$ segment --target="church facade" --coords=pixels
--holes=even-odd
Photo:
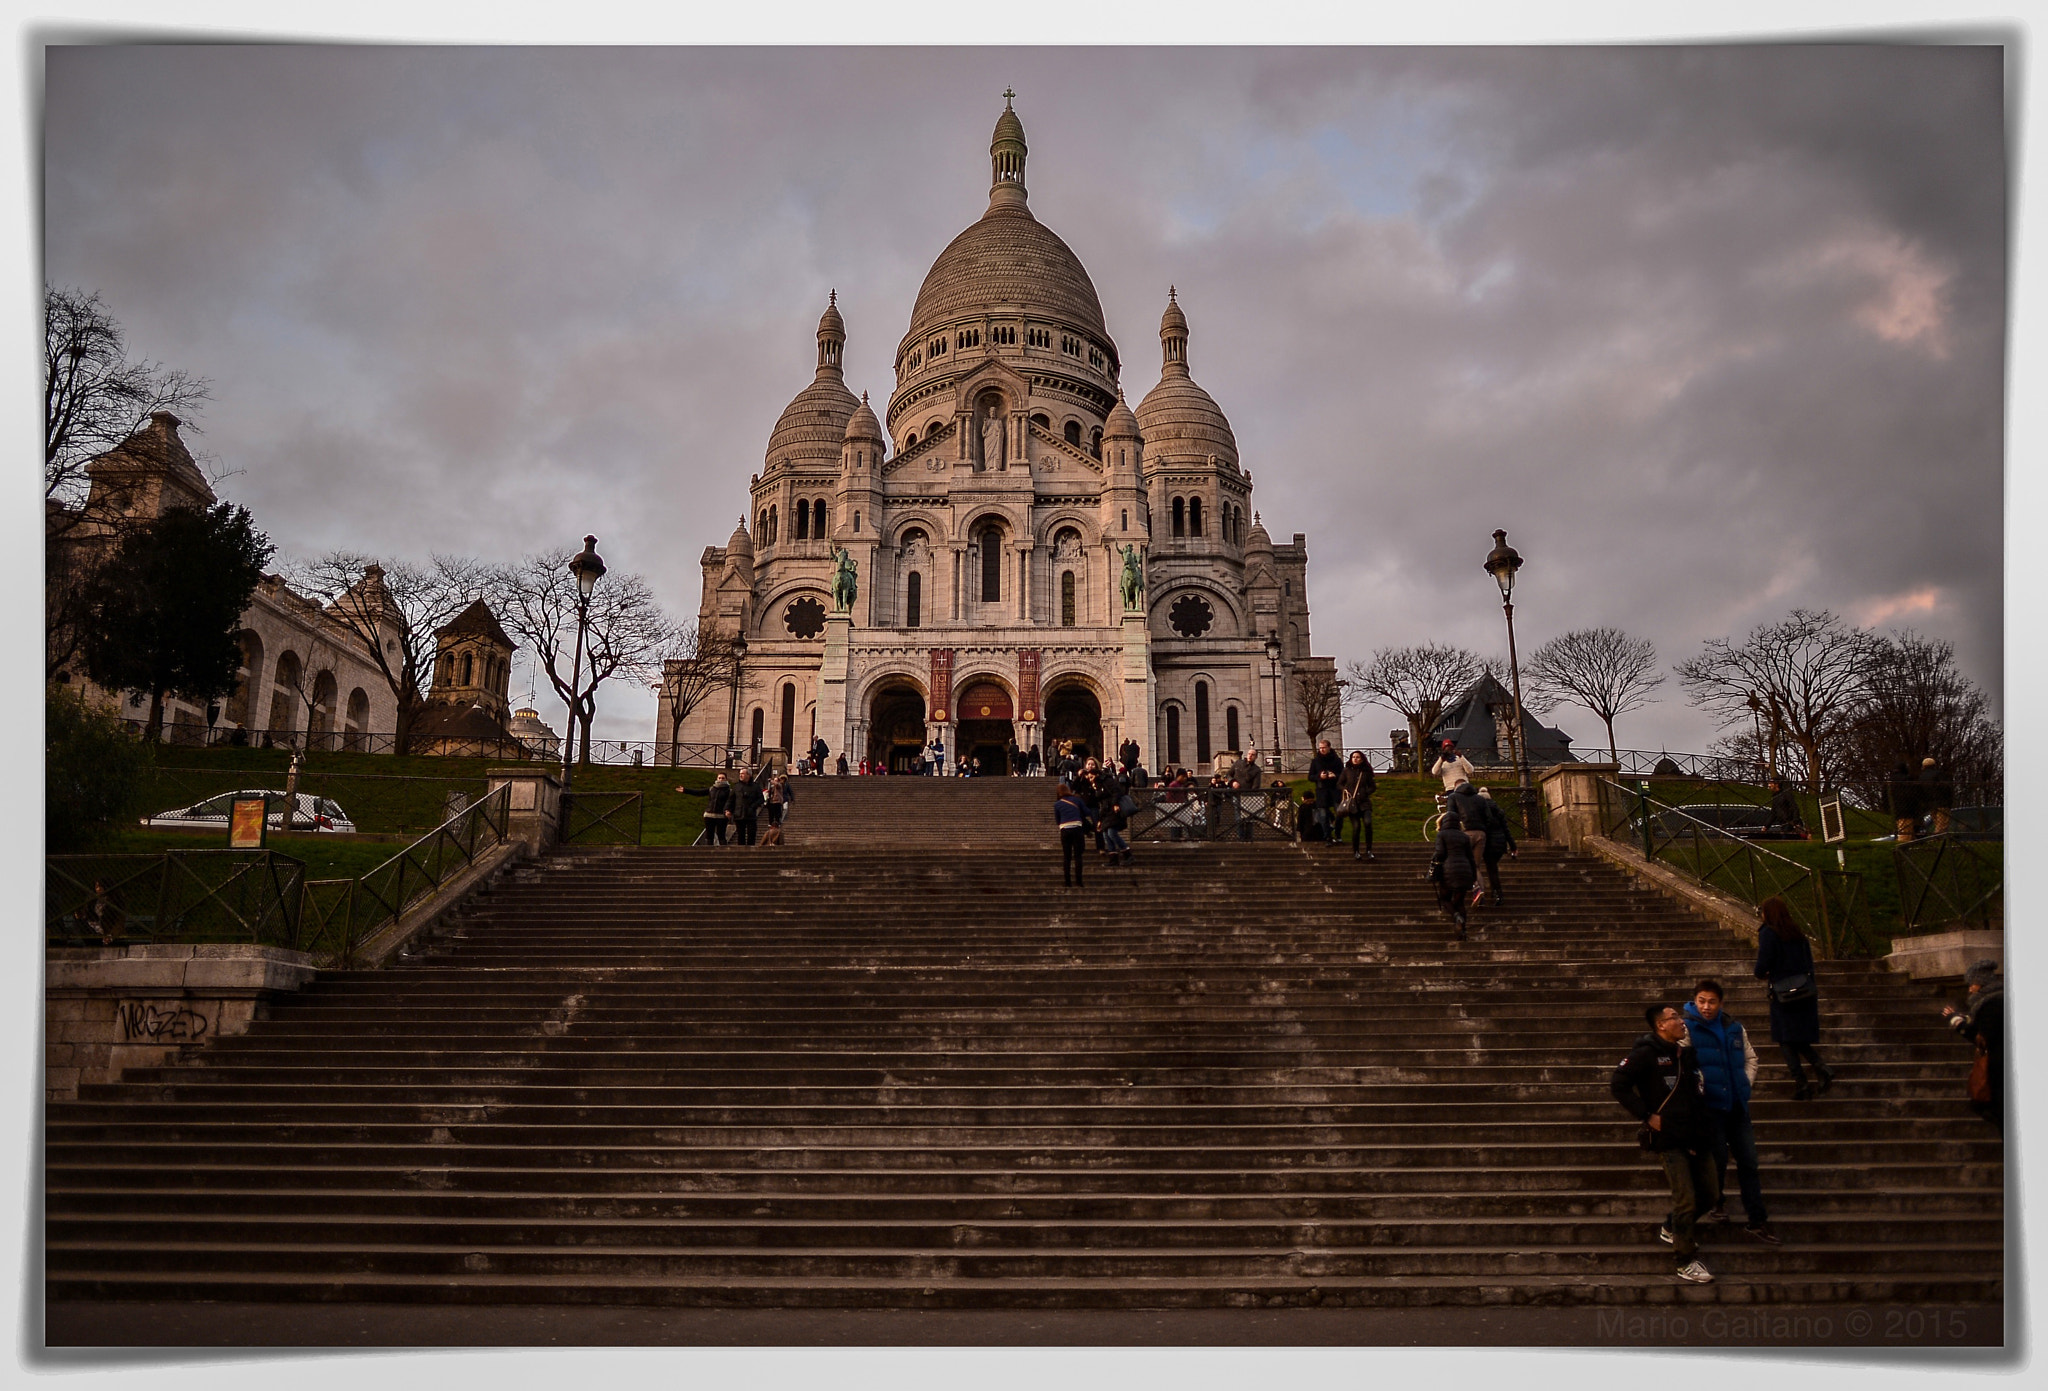
[[[847,327],[833,297],[818,325],[815,375],[776,422],[744,516],[725,545],[703,552],[699,632],[745,636],[735,699],[705,698],[682,721],[679,743],[801,752],[821,736],[832,752],[902,768],[935,738],[948,750],[994,764],[1006,748],[1071,741],[1097,755],[1136,739],[1147,767],[1206,766],[1238,750],[1281,748],[1291,768],[1308,756],[1299,693],[1305,680],[1334,677],[1332,660],[1312,655],[1303,534],[1276,546],[1253,508],[1252,479],[1225,414],[1190,374],[1190,322],[1171,289],[1159,328],[1160,378],[1133,410],[1123,397],[1120,358],[1089,275],[1066,243],[1028,211],[1024,127],[1007,103],[993,134],[989,208],[939,254],[920,290],[895,356],[895,384],[881,417],[843,379]],[[664,697],[655,735],[665,745],[672,726]]]

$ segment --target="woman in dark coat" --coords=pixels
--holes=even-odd
[[[1428,876],[1437,883],[1439,903],[1451,917],[1456,926],[1455,938],[1462,941],[1466,935],[1466,897],[1477,878],[1471,843],[1456,811],[1447,811],[1442,817]]]
[[[1820,1079],[1819,1092],[1826,1093],[1835,1078],[1815,1051],[1820,1029],[1812,947],[1781,898],[1771,897],[1761,907],[1762,925],[1759,931],[1755,976],[1769,986],[1803,975],[1809,983],[1806,999],[1782,1004],[1778,989],[1770,989],[1770,1036],[1780,1047],[1795,1085],[1795,1099],[1806,1100],[1815,1094],[1807,1082],[1801,1058],[1812,1063]]]

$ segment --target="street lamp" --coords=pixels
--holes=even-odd
[[[732,766],[737,733],[737,710],[741,680],[741,665],[747,650],[747,643],[742,633],[735,633],[730,644],[732,660],[732,680],[731,705],[729,714],[726,762],[727,768]]]
[[[1517,573],[1523,562],[1518,552],[1507,544],[1505,529],[1496,529],[1493,534],[1495,545],[1484,561],[1484,568],[1495,580],[1502,595],[1509,644],[1514,706],[1513,736],[1517,763],[1518,785],[1525,834],[1535,834],[1537,797],[1530,781],[1523,725],[1523,711],[1511,597]]]
[[[1265,642],[1265,648],[1271,669],[1274,686],[1272,705],[1272,768],[1277,774],[1281,765],[1281,744],[1279,710],[1281,696],[1280,663],[1282,646],[1277,630],[1268,635]]]
[[[1752,715],[1754,747],[1760,782],[1766,782],[1760,720],[1761,703],[1756,693],[1752,692],[1746,698],[1746,703]]]
[[[571,697],[565,741],[562,785],[565,793],[572,787],[575,743],[575,727],[580,705],[580,662],[584,644],[589,603],[597,583],[605,572],[605,564],[596,552],[596,538],[587,534],[583,551],[570,560],[567,567],[575,579],[578,591],[577,630],[572,666]]]

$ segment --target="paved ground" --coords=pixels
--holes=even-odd
[[[58,1363],[131,1359],[83,1349],[173,1347],[785,1346],[1582,1346],[1999,1348],[2004,1341],[2003,1310],[1984,1308],[1699,1305],[1661,1308],[1457,1308],[1234,1311],[861,1311],[656,1309],[617,1307],[432,1306],[57,1303],[46,1308],[45,1337]]]

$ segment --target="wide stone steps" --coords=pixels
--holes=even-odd
[[[1369,863],[1288,846],[1146,846],[1132,870],[1092,865],[1086,891],[1058,886],[1046,780],[805,779],[783,849],[576,850],[523,869],[459,909],[433,948],[387,971],[327,974],[242,1035],[47,1108],[45,1189],[50,1298],[615,1303],[801,1307],[1262,1307],[1279,1304],[1998,1301],[2002,1296],[2003,1147],[1960,1098],[1969,1058],[1938,1021],[1939,995],[1859,962],[1822,965],[1823,1050],[1839,1079],[1827,1098],[1796,1103],[1762,1028],[1767,1012],[1747,947],[1593,861],[1536,845],[1505,867],[1509,903],[1474,913],[1476,940],[1452,944],[1422,872],[1427,846],[1393,846]],[[1714,1286],[1678,1286],[1654,1234],[1668,1195],[1605,1086],[1649,999],[1678,997],[1698,974],[1718,974],[1764,1055],[1755,1116],[1780,1248],[1706,1228]]]

